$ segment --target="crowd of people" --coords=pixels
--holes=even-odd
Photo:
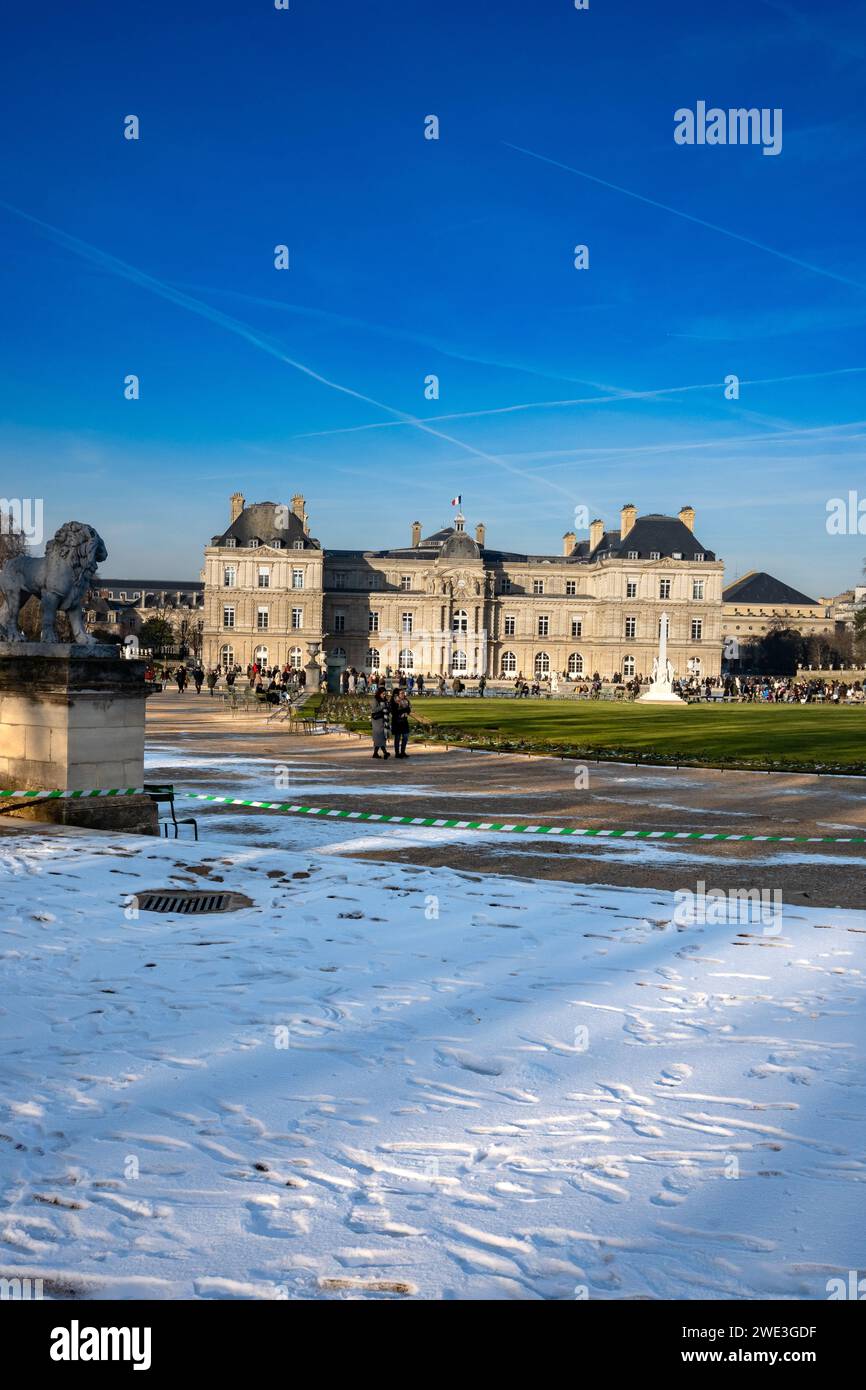
[[[713,677],[691,676],[674,680],[673,689],[685,699],[747,703],[811,703],[858,704],[866,702],[866,680],[850,682],[819,677],[741,675],[728,673]],[[459,696],[471,693],[483,698],[488,688],[487,677],[473,677],[471,688],[461,676],[428,675],[388,670],[386,676],[346,667],[340,677],[340,693],[364,696],[373,692],[374,730],[384,716],[387,730],[384,743],[375,744],[377,751],[387,751],[387,739],[392,730],[408,736],[409,700],[417,695]],[[270,704],[294,700],[305,690],[306,672],[287,665],[267,667],[252,661],[244,671],[239,664],[225,670],[215,667],[205,670],[201,663],[157,666],[149,662],[144,675],[149,682],[161,681],[164,689],[175,685],[181,696],[191,685],[198,696],[205,686],[212,697],[222,683],[229,691],[246,680],[248,688]],[[582,699],[599,699],[603,696],[636,700],[648,685],[650,678],[640,674],[625,678],[618,672],[606,680],[596,671],[591,677],[545,676],[527,680],[520,674],[512,683],[498,682],[500,693],[508,691],[518,698],[561,696]],[[405,756],[405,739],[399,752],[396,756]],[[406,706],[405,719],[395,712]]]
[[[288,665],[266,667],[256,662],[248,664],[245,675],[242,667],[237,664],[227,669],[212,667],[206,671],[197,661],[192,667],[180,662],[174,669],[170,664],[158,668],[151,663],[145,670],[145,680],[150,682],[160,681],[164,690],[175,684],[181,696],[191,684],[198,696],[205,685],[212,697],[222,682],[229,691],[246,680],[249,689],[271,704],[294,699],[304,690],[307,675],[303,669],[295,669]]]
[[[708,698],[712,698],[712,691],[721,690],[724,696],[736,702],[860,704],[866,699],[863,681],[846,682],[841,680],[820,678],[807,679],[790,676],[732,676],[726,675],[706,684],[711,688]]]

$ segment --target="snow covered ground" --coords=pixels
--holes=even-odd
[[[866,1132],[866,914],[787,908],[778,935],[750,924],[676,925],[670,893],[516,879],[339,858],[339,842],[291,851],[217,839],[214,820],[202,845],[123,836],[29,832],[0,839],[0,1037],[0,1276],[42,1276],[48,1294],[89,1297],[764,1298],[825,1299],[827,1279],[862,1267]],[[231,887],[249,895],[255,906],[223,917],[136,916],[128,895],[166,885]]]

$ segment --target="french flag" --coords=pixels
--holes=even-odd
[[[462,503],[462,495],[458,495],[452,498],[450,503],[451,507],[458,506]]]

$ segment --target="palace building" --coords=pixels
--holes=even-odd
[[[316,652],[332,684],[345,666],[373,672],[399,671],[501,679],[649,674],[657,647],[661,613],[670,614],[668,653],[677,674],[717,675],[721,667],[723,562],[694,535],[694,508],[684,506],[677,516],[637,514],[635,506],[623,506],[618,530],[593,521],[586,540],[566,532],[559,555],[536,555],[487,548],[484,524],[467,533],[463,514],[456,514],[453,525],[424,536],[421,522],[413,522],[406,547],[357,550],[326,549],[311,534],[303,496],[296,495],[289,506],[267,502],[248,504],[239,492],[231,496],[229,526],[206,546],[204,572],[204,661],[207,666],[306,666]]]

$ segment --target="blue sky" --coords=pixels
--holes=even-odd
[[[449,497],[462,492],[468,522],[485,521],[489,545],[556,553],[578,506],[615,524],[622,503],[666,513],[694,504],[699,540],[725,558],[728,577],[763,567],[817,597],[859,582],[866,539],[826,534],[827,499],[866,488],[866,267],[863,263],[866,22],[856,0],[735,0],[723,6],[595,0],[581,13],[570,0],[292,1],[287,13],[265,0],[72,6],[50,1],[6,18],[0,104],[7,154],[0,218],[2,494],[44,498],[47,531],[70,517],[94,522],[107,541],[107,575],[196,576],[204,543],[227,523],[228,494],[238,487],[252,501],[306,494],[314,534],[331,546],[403,544],[416,517],[431,531],[450,517]],[[753,146],[676,146],[673,111],[701,100],[723,107],[783,108],[783,150],[773,158]],[[573,247],[590,246],[590,269],[574,270]],[[126,374],[140,376],[141,399],[124,400]],[[140,140],[123,139],[123,118],[140,117]],[[290,246],[291,269],[274,269],[276,244]],[[424,140],[424,116],[439,116],[440,140]],[[722,381],[741,377],[740,400],[725,401]],[[440,400],[425,400],[424,378],[439,375]]]

